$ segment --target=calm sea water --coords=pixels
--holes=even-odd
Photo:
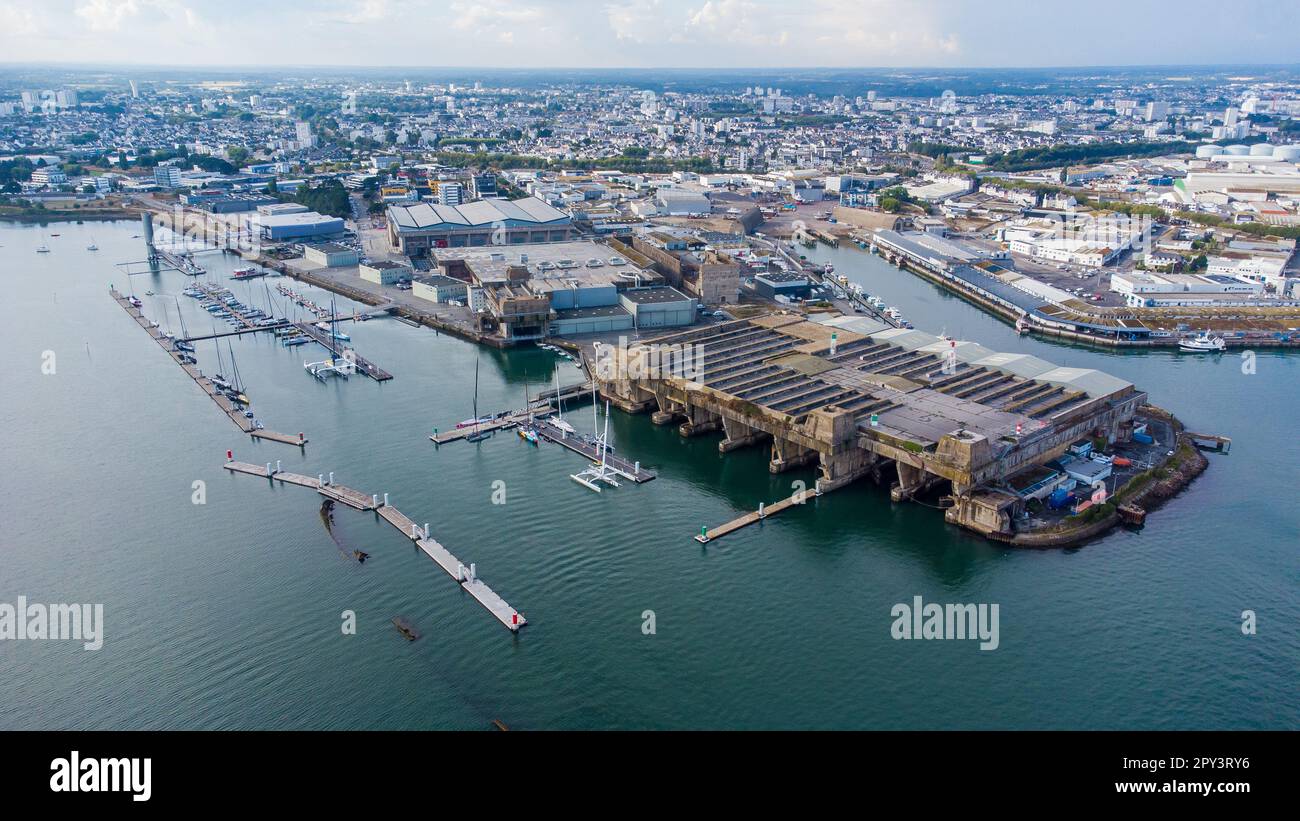
[[[0,328],[7,357],[0,374],[0,601],[99,602],[105,607],[106,640],[97,653],[70,642],[0,642],[0,728],[487,728],[494,718],[516,728],[1247,728],[1300,726],[1295,683],[1300,651],[1295,490],[1300,358],[1260,351],[1255,375],[1242,375],[1238,358],[1104,352],[1028,340],[957,299],[856,249],[818,252],[923,328],[1126,377],[1198,429],[1233,436],[1234,450],[1136,532],[1119,532],[1076,551],[1023,552],[1004,549],[947,526],[938,512],[915,504],[891,505],[885,488],[858,484],[703,548],[690,537],[814,477],[811,471],[772,477],[762,448],[719,456],[714,436],[689,441],[640,417],[613,414],[610,427],[621,451],[658,469],[657,481],[594,495],[567,479],[581,460],[557,447],[530,448],[512,435],[435,449],[427,434],[469,416],[476,357],[481,360],[481,407],[507,409],[551,379],[556,359],[538,349],[499,353],[385,319],[349,327],[358,350],[397,375],[392,382],[315,382],[300,365],[320,349],[284,349],[268,337],[233,341],[239,371],[267,428],[309,434],[307,450],[248,441],[107,295],[110,282],[144,297],[146,314],[177,330],[177,303],[191,333],[211,325],[175,272],[128,277],[116,263],[143,258],[134,222],[36,226],[0,224]],[[225,450],[246,461],[282,460],[284,467],[382,493],[445,544],[531,620],[518,637],[507,632],[394,529],[373,515],[338,509],[336,536],[373,557],[361,566],[343,556],[320,522],[318,495],[223,471]],[[929,601],[999,603],[1002,647],[982,653],[974,642],[893,641],[890,608],[917,595]],[[408,644],[389,623],[400,614],[424,634]],[[1258,612],[1259,635],[1242,636],[1239,619],[1246,608]],[[247,302],[265,304],[263,284],[236,285]],[[201,261],[220,276],[236,263],[211,253]],[[339,630],[345,609],[358,614],[357,635]],[[200,366],[217,371],[214,346],[199,348]],[[583,430],[593,426],[589,405],[569,416]],[[192,504],[195,481],[206,482],[206,505]],[[506,505],[491,503],[497,480],[506,483]],[[55,352],[56,374],[40,370],[45,351]],[[646,610],[654,611],[657,633],[641,632]],[[579,378],[573,365],[561,364],[562,381]]]

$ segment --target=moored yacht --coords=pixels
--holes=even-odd
[[[1179,343],[1179,351],[1190,352],[1221,352],[1226,346],[1226,342],[1221,336],[1213,335],[1207,331],[1203,331],[1191,339],[1182,339]]]

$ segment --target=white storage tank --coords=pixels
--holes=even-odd
[[[1221,152],[1226,155],[1241,156],[1249,155],[1250,149],[1248,146],[1239,144],[1225,146]]]
[[[1251,156],[1266,157],[1272,157],[1274,147],[1266,142],[1253,144],[1249,152]]]
[[[1276,146],[1272,155],[1277,159],[1290,162],[1300,162],[1300,144],[1290,144],[1292,145]]]
[[[1211,144],[1201,145],[1196,148],[1195,155],[1197,159],[1209,159],[1219,154],[1221,150],[1220,146]]]

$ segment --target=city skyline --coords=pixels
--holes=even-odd
[[[975,5],[946,0],[903,2],[899,0],[813,0],[796,8],[758,0],[655,0],[647,3],[601,0],[562,3],[551,0],[431,0],[399,4],[383,0],[349,3],[259,5],[240,0],[219,5],[178,0],[0,0],[0,47],[7,65],[30,63],[216,67],[273,67],[318,66],[320,53],[336,54],[338,68],[506,68],[559,69],[920,68],[951,69],[1295,64],[1290,34],[1300,15],[1294,4],[1258,0],[1234,6],[1229,21],[1236,34],[1226,38],[1221,27],[1206,24],[1224,8],[1203,0],[1184,3],[1176,16],[1157,5],[1139,7],[1113,0],[1092,4],[1088,16],[1062,22],[1023,0]]]

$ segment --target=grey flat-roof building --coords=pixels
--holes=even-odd
[[[758,274],[754,278],[756,292],[770,299],[774,298],[779,295],[792,299],[805,299],[811,294],[811,282],[806,275],[786,272],[775,272]]]
[[[692,324],[697,317],[697,300],[671,287],[630,288],[619,293],[619,303],[634,317],[636,328],[673,327]]]
[[[468,283],[442,274],[421,277],[417,277],[412,280],[412,294],[438,304],[446,304],[453,300],[468,302]]]
[[[615,305],[589,308],[578,308],[555,311],[549,326],[550,333],[554,335],[567,336],[595,333],[606,333],[633,329],[635,325],[634,317],[622,306]]]
[[[303,249],[304,258],[310,262],[328,267],[345,267],[359,264],[359,252],[351,247],[337,243],[321,243],[313,245],[305,245]]]
[[[413,270],[405,265],[385,260],[362,263],[359,268],[361,278],[374,283],[384,285],[391,285],[411,276]]]

